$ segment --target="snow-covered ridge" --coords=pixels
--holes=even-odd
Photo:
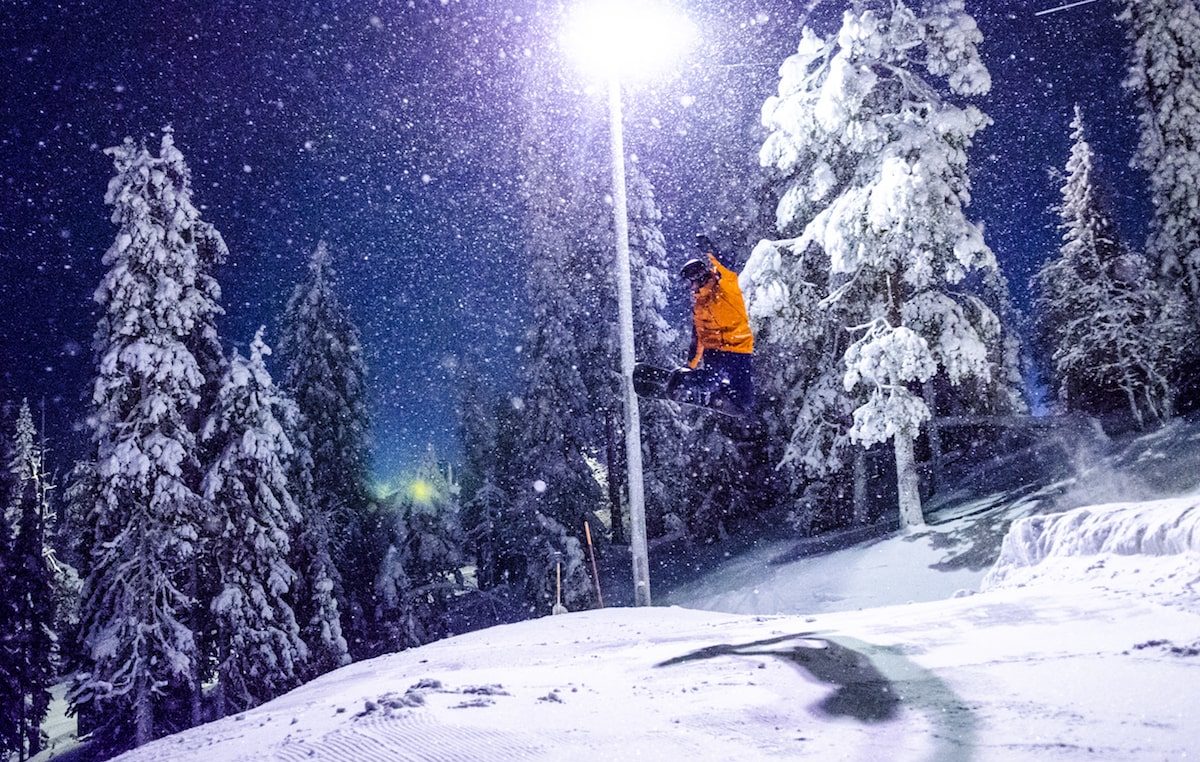
[[[1200,495],[1155,501],[1084,507],[1057,514],[1032,516],[1015,521],[1004,538],[999,558],[981,584],[984,590],[1026,583],[1038,577],[1059,576],[1055,572],[1066,560],[1088,558],[1092,570],[1104,567],[1103,562],[1097,563],[1097,557],[1176,557],[1170,565],[1194,570],[1200,578]],[[1156,567],[1163,565],[1146,558],[1148,563]],[[1113,577],[1111,567],[1105,576]]]

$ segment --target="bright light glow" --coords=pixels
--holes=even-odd
[[[438,496],[438,488],[434,483],[419,477],[414,478],[401,476],[387,481],[377,481],[369,484],[369,490],[373,498],[382,503],[388,503],[399,497],[405,498],[413,504],[422,506],[431,504]]]
[[[413,480],[410,484],[408,489],[410,497],[414,503],[425,505],[429,504],[433,499],[435,495],[435,490],[433,485],[423,479],[418,478]]]
[[[688,19],[670,6],[654,0],[589,0],[572,10],[564,37],[565,46],[587,71],[599,75],[632,78],[664,68],[679,57],[694,38],[695,29]]]
[[[398,491],[394,484],[378,481],[370,483],[368,489],[373,499],[383,502],[388,500]]]

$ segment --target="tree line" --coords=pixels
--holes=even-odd
[[[413,477],[427,489],[372,499],[367,493],[369,457],[365,366],[361,338],[337,292],[333,255],[319,242],[278,323],[279,382],[268,367],[267,328],[258,329],[245,353],[226,349],[216,323],[224,312],[217,272],[230,253],[219,230],[202,218],[193,198],[190,170],[167,127],[156,151],[134,139],[107,150],[116,170],[105,195],[117,233],[102,260],[106,270],[94,297],[101,315],[91,344],[96,365],[85,429],[90,433],[88,456],[74,465],[59,499],[27,404],[20,407],[5,485],[9,487],[0,546],[0,686],[3,715],[0,751],[26,756],[39,752],[51,684],[66,677],[69,706],[96,757],[255,706],[348,661],[425,643],[446,634],[439,611],[458,585],[441,583],[461,577],[461,534],[455,513],[441,508],[452,496],[450,474],[435,459],[421,465]]]

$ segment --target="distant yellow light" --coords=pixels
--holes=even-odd
[[[425,480],[421,479],[415,479],[410,484],[408,489],[410,497],[414,503],[426,504],[431,503],[435,495],[435,490],[432,484]]]

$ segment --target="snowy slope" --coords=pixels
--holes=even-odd
[[[726,561],[700,578],[662,593],[665,602],[692,608],[747,614],[819,613],[854,610],[899,603],[942,600],[964,590],[976,590],[1000,555],[1002,542],[1014,521],[1117,500],[1146,501],[1200,491],[1200,423],[1178,420],[1163,428],[1130,440],[1104,443],[1057,433],[1032,446],[985,464],[930,500],[926,510],[929,526],[906,533],[896,533],[832,553],[807,557],[796,553],[794,542],[771,542]]]
[[[783,561],[795,543],[771,542],[732,559],[702,578],[664,593],[667,603],[699,609],[747,614],[821,613],[869,608],[900,603],[940,600],[953,596],[957,591],[977,588],[985,572],[968,568],[941,570],[938,565],[952,559],[952,553],[936,544],[937,532],[924,535],[896,535],[823,555]]]
[[[493,628],[341,669],[255,710],[162,740],[123,757],[128,760],[324,760],[795,759],[1000,760],[1023,759],[1182,759],[1200,752],[1200,610],[1193,595],[1200,584],[1200,536],[1195,529],[1199,500],[1180,500],[1086,509],[1016,523],[984,592],[947,600],[818,615],[746,616],[672,608],[596,610]],[[865,575],[871,556],[857,548],[858,571]],[[1142,594],[1145,583],[1171,579],[1150,596]],[[874,572],[881,585],[888,581],[887,557]]]

